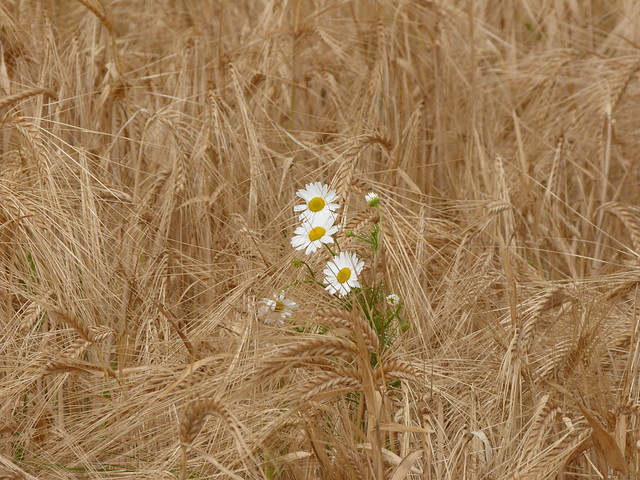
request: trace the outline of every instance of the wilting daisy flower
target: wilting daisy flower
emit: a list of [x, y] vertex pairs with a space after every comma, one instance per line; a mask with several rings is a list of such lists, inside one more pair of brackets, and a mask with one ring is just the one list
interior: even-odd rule
[[338, 226], [334, 224], [334, 218], [329, 214], [314, 217], [313, 223], [303, 219], [302, 226], [295, 229], [294, 236], [291, 240], [292, 246], [298, 250], [306, 249], [304, 253], [308, 254], [314, 252], [324, 244], [330, 243], [334, 243], [334, 239], [330, 236], [338, 232]]
[[283, 324], [286, 318], [292, 315], [292, 310], [298, 307], [297, 303], [291, 300], [285, 298], [285, 292], [283, 291], [274, 295], [273, 299], [263, 298], [261, 302], [262, 304], [258, 311], [258, 315], [263, 318], [265, 323], [271, 323], [275, 322]]
[[398, 306], [400, 302], [400, 298], [398, 295], [394, 294], [391, 294], [386, 297], [386, 298], [387, 303], [391, 306], [394, 307]]
[[365, 199], [367, 203], [370, 207], [375, 207], [380, 204], [380, 200], [379, 195], [373, 192], [371, 192], [365, 195]]
[[305, 205], [298, 205], [294, 207], [294, 211], [300, 212], [300, 219], [312, 222], [319, 215], [329, 215], [335, 222], [335, 216], [334, 212], [338, 209], [339, 205], [336, 203], [331, 203], [338, 200], [335, 190], [329, 190], [328, 186], [319, 182], [307, 184], [305, 188], [297, 191], [296, 195], [300, 197], [305, 201]]
[[358, 275], [362, 270], [364, 265], [364, 261], [359, 261], [355, 254], [342, 252], [331, 261], [327, 263], [327, 267], [322, 271], [325, 275], [326, 290], [332, 294], [337, 293], [341, 296], [346, 295], [352, 288], [361, 287], [358, 279]]

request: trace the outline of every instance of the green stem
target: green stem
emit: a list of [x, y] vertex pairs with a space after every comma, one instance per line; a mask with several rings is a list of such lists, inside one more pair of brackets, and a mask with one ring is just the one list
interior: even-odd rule
[[379, 217], [379, 222], [376, 228], [375, 233], [374, 246], [372, 243], [372, 247], [374, 247], [374, 254], [372, 271], [373, 277], [372, 283], [375, 287], [376, 277], [376, 271], [377, 257], [379, 249], [379, 243], [381, 239], [382, 227], [382, 213], [378, 204], [374, 207], [377, 209]]
[[297, 280], [288, 286], [283, 289], [284, 290], [289, 287], [293, 285], [310, 283], [314, 283], [322, 287], [323, 288], [325, 288], [325, 285], [317, 280], [315, 273], [311, 268], [305, 261], [301, 261], [301, 263], [305, 265], [309, 272], [309, 277], [310, 275], [311, 280], [301, 282]]
[[315, 274], [308, 264], [304, 261], [302, 261], [300, 262], [306, 266], [313, 281], [317, 282], [315, 275]]
[[[329, 251], [332, 255], [334, 257], [336, 256], [336, 252], [335, 254], [331, 248], [330, 248], [328, 244], [324, 243], [323, 244]], [[337, 244], [337, 240], [334, 239], [334, 242], [335, 240]], [[339, 245], [338, 246], [339, 248]]]
[[336, 235], [333, 235], [332, 238], [333, 238], [338, 250], [339, 251], [341, 252], [342, 250], [339, 244], [338, 239]]

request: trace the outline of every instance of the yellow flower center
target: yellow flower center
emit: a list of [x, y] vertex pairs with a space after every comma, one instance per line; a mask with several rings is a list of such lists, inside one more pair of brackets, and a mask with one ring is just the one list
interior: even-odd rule
[[309, 240], [313, 242], [318, 240], [322, 238], [325, 234], [326, 233], [326, 229], [320, 226], [313, 228], [309, 233]]
[[324, 199], [320, 197], [316, 197], [312, 199], [311, 199], [308, 204], [309, 210], [315, 213], [320, 211], [324, 208], [326, 204]]
[[337, 274], [336, 277], [339, 283], [343, 284], [344, 283], [348, 281], [351, 275], [351, 271], [349, 268], [345, 267], [346, 268], [342, 268]]
[[279, 301], [276, 300], [275, 302], [275, 306], [273, 310], [273, 312], [277, 313], [281, 313], [284, 309], [285, 307], [283, 303]]

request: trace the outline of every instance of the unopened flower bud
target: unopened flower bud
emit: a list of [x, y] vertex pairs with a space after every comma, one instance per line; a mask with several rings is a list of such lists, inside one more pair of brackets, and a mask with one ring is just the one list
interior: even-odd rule
[[373, 192], [371, 192], [365, 195], [365, 199], [367, 203], [370, 207], [376, 207], [380, 204], [380, 200], [379, 195]]

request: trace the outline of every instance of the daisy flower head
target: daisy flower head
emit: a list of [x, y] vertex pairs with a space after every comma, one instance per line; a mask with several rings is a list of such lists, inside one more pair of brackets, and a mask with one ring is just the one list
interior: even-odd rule
[[298, 205], [294, 206], [294, 211], [300, 212], [300, 219], [312, 222], [318, 216], [327, 214], [335, 220], [335, 212], [339, 206], [336, 202], [338, 198], [335, 190], [329, 190], [328, 185], [317, 182], [315, 183], [307, 184], [305, 188], [297, 191], [296, 195], [305, 201], [305, 205]]
[[314, 252], [324, 244], [334, 243], [334, 239], [330, 236], [338, 232], [338, 226], [334, 224], [334, 219], [332, 215], [328, 213], [324, 215], [316, 216], [312, 222], [303, 219], [302, 225], [296, 228], [291, 242], [292, 246], [298, 250], [304, 250], [307, 255]]
[[263, 318], [265, 323], [272, 323], [274, 322], [284, 324], [284, 320], [292, 315], [292, 310], [298, 307], [297, 303], [289, 299], [285, 299], [285, 292], [281, 291], [273, 296], [273, 299], [263, 298], [261, 302], [262, 304], [258, 311], [258, 315]]
[[386, 299], [387, 303], [392, 307], [397, 307], [400, 303], [400, 297], [395, 294], [391, 294], [386, 297]]
[[359, 287], [358, 274], [360, 274], [364, 265], [364, 261], [359, 261], [355, 254], [342, 252], [331, 261], [328, 262], [326, 268], [322, 271], [325, 275], [326, 290], [331, 294], [337, 293], [341, 296], [346, 295], [351, 289]]
[[365, 195], [365, 200], [370, 207], [377, 207], [380, 203], [380, 199], [377, 193], [371, 192]]

